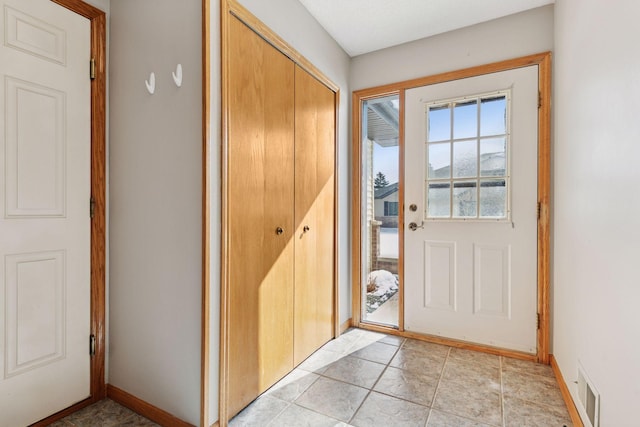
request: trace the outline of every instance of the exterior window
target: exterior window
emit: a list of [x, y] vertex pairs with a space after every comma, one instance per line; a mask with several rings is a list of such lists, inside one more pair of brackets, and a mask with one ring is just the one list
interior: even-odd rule
[[384, 204], [384, 216], [397, 216], [398, 214], [398, 202], [389, 202], [385, 201]]
[[508, 159], [510, 94], [508, 90], [474, 97], [431, 103], [426, 105], [426, 182], [425, 192], [427, 202], [426, 219], [453, 219], [457, 220], [478, 219], [504, 220], [509, 218], [509, 168]]

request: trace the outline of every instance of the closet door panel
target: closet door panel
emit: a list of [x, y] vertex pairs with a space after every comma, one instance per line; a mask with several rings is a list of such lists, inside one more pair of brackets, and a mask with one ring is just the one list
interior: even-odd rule
[[298, 364], [333, 337], [334, 275], [334, 225], [335, 133], [335, 93], [296, 65], [295, 77], [295, 132], [296, 136], [295, 155], [295, 250], [294, 363]]
[[294, 97], [293, 88], [295, 64], [234, 17], [230, 22], [230, 48], [233, 54], [229, 63], [228, 183], [229, 263], [229, 414], [234, 415], [293, 368], [294, 217]]

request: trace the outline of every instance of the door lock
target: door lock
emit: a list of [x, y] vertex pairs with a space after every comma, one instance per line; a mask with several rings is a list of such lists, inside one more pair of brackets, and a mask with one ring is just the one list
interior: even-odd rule
[[411, 204], [409, 208], [410, 211], [415, 212], [417, 211], [417, 205], [415, 204]]
[[282, 227], [277, 227], [276, 230], [276, 234], [279, 235], [283, 234], [284, 231]]
[[424, 229], [424, 222], [420, 222], [422, 223], [420, 225], [416, 224], [418, 223], [412, 222], [408, 226], [411, 231], [415, 231], [419, 228]]

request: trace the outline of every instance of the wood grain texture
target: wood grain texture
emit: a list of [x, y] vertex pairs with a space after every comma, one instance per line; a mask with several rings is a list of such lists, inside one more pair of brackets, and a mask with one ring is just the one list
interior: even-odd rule
[[259, 34], [270, 44], [317, 79], [334, 92], [338, 91], [339, 87], [313, 64], [302, 55], [294, 49], [283, 39], [267, 26], [253, 15], [243, 6], [236, 0], [227, 0], [228, 5], [227, 10], [233, 15]]
[[105, 381], [105, 354], [106, 336], [105, 313], [105, 287], [106, 207], [106, 16], [103, 11], [80, 0], [50, 0], [90, 20], [91, 40], [91, 55], [96, 64], [96, 76], [91, 82], [91, 195], [95, 201], [95, 214], [91, 222], [91, 332], [96, 338], [96, 347], [95, 354], [91, 359], [91, 400], [95, 402], [106, 396]]
[[218, 391], [219, 395], [218, 404], [218, 416], [221, 427], [227, 427], [227, 422], [230, 418], [228, 410], [229, 398], [229, 289], [229, 233], [228, 220], [229, 192], [228, 145], [229, 115], [229, 87], [230, 83], [229, 72], [229, 22], [232, 18], [228, 10], [228, 4], [226, 0], [219, 1], [220, 17], [221, 61], [220, 65], [221, 81], [221, 136], [220, 154], [221, 158], [221, 171], [220, 236], [220, 327]]
[[361, 182], [362, 170], [361, 159], [362, 153], [361, 149], [362, 133], [362, 105], [363, 99], [355, 91], [352, 95], [351, 112], [352, 139], [351, 144], [351, 180], [352, 186], [351, 201], [351, 261], [352, 299], [351, 316], [352, 326], [359, 327], [361, 322], [362, 280], [361, 266], [362, 260], [362, 253], [361, 249], [362, 241], [361, 199], [362, 189]]
[[334, 336], [333, 320], [334, 288], [335, 174], [335, 93], [296, 64], [295, 77], [295, 283], [294, 324], [294, 364], [298, 365]]
[[555, 358], [552, 354], [549, 357], [551, 367], [553, 371], [557, 381], [564, 401], [568, 411], [571, 418], [572, 423], [574, 427], [585, 427], [579, 415], [579, 413], [565, 381]]
[[211, 65], [210, 50], [211, 29], [210, 24], [210, 0], [202, 0], [202, 132], [202, 186], [203, 190], [202, 199], [202, 302], [201, 325], [201, 365], [200, 420], [200, 425], [205, 426], [209, 424], [210, 362], [210, 319], [211, 315], [210, 300], [210, 218], [211, 214], [210, 207], [210, 142], [211, 138], [210, 129], [210, 112], [211, 104], [210, 100], [211, 82], [210, 63]]
[[[228, 199], [229, 254], [229, 315], [228, 320], [229, 342], [229, 416], [233, 416], [293, 368], [294, 218], [294, 71], [294, 63], [267, 43], [237, 18], [232, 18], [229, 23], [229, 49], [235, 53], [229, 58]], [[283, 229], [282, 235], [275, 233], [278, 227]]]
[[539, 363], [549, 364], [550, 342], [550, 227], [550, 203], [551, 135], [551, 54], [547, 53], [542, 58], [539, 64], [539, 77], [540, 105], [538, 112], [538, 199], [540, 205], [540, 216], [538, 220], [538, 257], [537, 261], [538, 287], [538, 312], [540, 319], [537, 341], [538, 341], [537, 358]]
[[123, 406], [128, 408], [135, 412], [164, 427], [193, 427], [193, 425], [184, 421], [165, 411], [127, 392], [117, 387], [107, 384], [107, 397]]

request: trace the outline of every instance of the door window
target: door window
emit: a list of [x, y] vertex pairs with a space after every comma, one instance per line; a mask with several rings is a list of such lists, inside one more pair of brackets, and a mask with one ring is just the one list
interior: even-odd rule
[[425, 218], [433, 220], [462, 220], [475, 219], [508, 220], [510, 215], [509, 196], [509, 171], [508, 156], [509, 138], [510, 90], [450, 100], [438, 101], [426, 104], [426, 175], [425, 189], [426, 207]]

